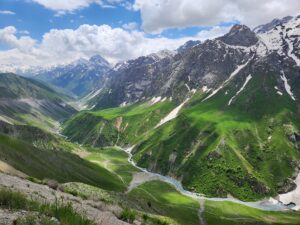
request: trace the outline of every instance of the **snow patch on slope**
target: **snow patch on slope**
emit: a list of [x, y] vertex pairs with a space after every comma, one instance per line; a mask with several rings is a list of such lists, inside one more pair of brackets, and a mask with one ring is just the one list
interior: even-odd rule
[[248, 75], [245, 82], [241, 88], [230, 100], [228, 104], [228, 106], [230, 106], [232, 102], [245, 88], [248, 83], [252, 78], [251, 74], [249, 75]]
[[298, 18], [294, 18], [282, 24], [278, 24], [277, 26], [270, 30], [269, 31], [257, 34], [260, 40], [259, 44], [256, 51], [258, 55], [263, 56], [267, 54], [268, 54], [268, 52], [276, 51], [279, 55], [284, 56], [286, 55], [285, 46], [287, 42], [288, 46], [288, 50], [287, 55], [295, 61], [298, 66], [300, 66], [300, 60], [294, 53], [293, 55], [294, 50], [293, 41], [296, 41], [300, 34], [300, 30]]
[[125, 107], [127, 104], [126, 100], [125, 102], [121, 103], [120, 106], [121, 107]]
[[291, 58], [296, 62], [297, 66], [300, 66], [300, 60], [294, 53], [293, 55], [294, 47], [290, 40], [289, 39], [285, 39], [285, 40], [287, 43], [289, 48], [288, 53], [287, 53], [290, 58]]
[[215, 90], [207, 97], [203, 100], [202, 101], [202, 102], [207, 100], [208, 99], [212, 97], [220, 91], [230, 80], [238, 74], [241, 70], [247, 66], [250, 61], [254, 58], [254, 56], [250, 58], [247, 62], [243, 64], [238, 66], [231, 74], [227, 80], [225, 80], [225, 81], [220, 87]]
[[167, 99], [167, 97], [164, 97], [161, 101], [161, 102], [165, 102]]
[[191, 91], [190, 86], [189, 88], [188, 84], [185, 83], [185, 85], [189, 92]]
[[207, 86], [203, 86], [202, 89], [203, 92], [205, 93], [210, 91], [211, 89], [210, 90]]
[[153, 105], [161, 101], [162, 97], [160, 96], [156, 97], [154, 97], [150, 100], [150, 104]]
[[176, 118], [178, 114], [181, 109], [185, 104], [185, 103], [189, 101], [190, 98], [187, 98], [186, 100], [170, 112], [167, 116], [163, 118], [155, 128], [156, 128], [166, 123], [167, 122]]
[[284, 94], [282, 92], [278, 91], [277, 90], [277, 94], [282, 96]]
[[285, 89], [288, 94], [289, 94], [292, 99], [293, 100], [295, 101], [296, 100], [293, 93], [292, 94], [291, 88], [285, 75], [284, 71], [281, 71], [282, 75], [280, 76], [284, 83]]

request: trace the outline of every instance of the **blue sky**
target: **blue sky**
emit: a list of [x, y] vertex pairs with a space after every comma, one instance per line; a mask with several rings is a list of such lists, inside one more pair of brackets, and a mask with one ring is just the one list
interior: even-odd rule
[[[137, 30], [144, 30], [141, 28], [142, 24], [140, 11], [130, 10], [118, 5], [114, 5], [114, 8], [106, 7], [101, 7], [98, 3], [93, 3], [87, 7], [62, 15], [58, 16], [56, 11], [47, 8], [42, 5], [30, 0], [1, 0], [0, 5], [0, 11], [10, 11], [16, 14], [13, 15], [0, 14], [0, 28], [1, 28], [11, 25], [15, 26], [19, 31], [28, 31], [31, 37], [38, 40], [41, 40], [42, 36], [51, 29], [75, 29], [84, 24], [93, 24], [98, 25], [107, 24], [114, 28], [133, 22], [137, 24]], [[177, 38], [187, 36], [193, 36], [202, 30], [208, 30], [212, 26], [188, 26], [183, 28], [173, 28], [167, 29], [158, 34], [153, 34], [145, 33], [150, 37], [164, 36], [170, 38]], [[238, 23], [238, 21], [234, 21], [226, 24], [219, 23], [222, 25], [231, 25], [234, 23]], [[131, 4], [135, 3], [132, 1], [127, 1]]]
[[15, 15], [0, 14], [0, 27], [4, 27], [10, 25], [14, 25], [19, 30], [26, 30], [30, 32], [31, 37], [40, 40], [43, 34], [52, 29], [75, 29], [82, 24], [97, 24], [95, 25], [107, 24], [113, 27], [118, 27], [126, 23], [134, 21], [139, 24], [141, 24], [140, 16], [138, 11], [129, 11], [123, 7], [109, 8], [103, 8], [95, 3], [86, 8], [70, 13], [66, 13], [65, 15], [57, 16], [57, 12], [47, 8], [35, 2], [22, 0], [0, 0], [0, 10], [7, 10], [15, 13]]
[[0, 0], [0, 64], [17, 67], [36, 66], [47, 66], [70, 62], [79, 58], [88, 58], [96, 54], [100, 54], [112, 63], [118, 62], [167, 49], [173, 50], [191, 39], [202, 41], [220, 36], [227, 32], [234, 23], [242, 23], [251, 27], [268, 22], [272, 19], [299, 13], [300, 5], [300, 0], [251, 0], [209, 0], [87, 0]]

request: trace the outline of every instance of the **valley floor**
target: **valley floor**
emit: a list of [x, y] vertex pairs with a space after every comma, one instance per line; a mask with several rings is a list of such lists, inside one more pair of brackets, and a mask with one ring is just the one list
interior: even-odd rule
[[[127, 192], [122, 192], [110, 191], [80, 183], [68, 183], [62, 184], [62, 191], [52, 189], [45, 185], [31, 182], [27, 179], [0, 173], [0, 189], [7, 188], [12, 191], [23, 193], [29, 199], [36, 199], [42, 202], [51, 203], [55, 203], [57, 199], [61, 200], [66, 204], [70, 203], [77, 212], [98, 224], [128, 224], [120, 219], [124, 210], [131, 209], [135, 219], [130, 223], [137, 224], [172, 224], [193, 225], [200, 224], [204, 225], [237, 224], [300, 224], [300, 213], [292, 211], [265, 211], [243, 205], [230, 201], [212, 201], [208, 199], [197, 199], [182, 194], [172, 185], [159, 179], [153, 174], [147, 173], [132, 165], [128, 160], [128, 154], [118, 148], [89, 149], [89, 151], [79, 148], [77, 154], [83, 158], [102, 168], [107, 169], [115, 178], [120, 180], [127, 188]], [[17, 218], [26, 216], [27, 212], [23, 210], [13, 210], [1, 209], [0, 214], [0, 224], [12, 224], [7, 221], [13, 221]], [[108, 175], [105, 179], [111, 179]]]
[[127, 186], [127, 192], [128, 196], [141, 202], [147, 202], [148, 205], [142, 211], [149, 213], [159, 214], [171, 218], [179, 224], [255, 224], [300, 224], [300, 213], [284, 209], [284, 205], [273, 204], [267, 201], [252, 203], [245, 203], [234, 199], [202, 198], [196, 197], [187, 192], [185, 193], [180, 192], [181, 189], [165, 177], [158, 174], [151, 173], [136, 166], [132, 162], [129, 153], [129, 160], [127, 153], [119, 148], [107, 148], [100, 151], [84, 154], [84, 158], [104, 167], [115, 173], [119, 174], [120, 178]]

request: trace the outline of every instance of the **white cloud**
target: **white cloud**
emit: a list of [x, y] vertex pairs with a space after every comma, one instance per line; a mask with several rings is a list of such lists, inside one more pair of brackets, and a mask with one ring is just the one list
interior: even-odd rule
[[103, 8], [113, 8], [117, 6], [121, 6], [127, 8], [130, 3], [125, 0], [30, 0], [41, 5], [51, 10], [56, 11], [56, 16], [60, 16], [65, 14], [66, 13], [71, 13], [77, 10], [88, 7], [89, 6], [94, 3], [97, 4]]
[[25, 35], [29, 35], [31, 33], [27, 30], [21, 30], [17, 32], [20, 34]]
[[9, 45], [12, 49], [5, 51], [0, 51], [0, 60], [1, 64], [6, 64], [13, 65], [20, 68], [25, 68], [29, 66], [50, 66], [70, 62], [81, 57], [88, 58], [96, 54], [100, 54], [112, 63], [135, 58], [143, 55], [147, 55], [165, 49], [175, 49], [189, 40], [194, 39], [204, 40], [208, 38], [212, 38], [224, 34], [230, 27], [215, 27], [209, 30], [202, 31], [193, 37], [186, 37], [175, 39], [171, 39], [163, 37], [148, 38], [146, 34], [142, 32], [134, 30], [125, 30], [121, 28], [113, 28], [107, 25], [88, 25], [84, 24], [76, 29], [62, 29], [64, 30], [53, 29], [43, 35], [42, 41], [38, 43], [33, 39], [27, 36], [22, 36], [18, 39], [16, 35], [18, 33], [15, 27], [11, 26], [0, 29], [0, 41]]
[[32, 1], [44, 6], [45, 7], [52, 10], [57, 11], [65, 12], [68, 11], [70, 12], [75, 10], [78, 9], [87, 7], [91, 4], [95, 2], [97, 2], [97, 0], [61, 0], [57, 1], [53, 0], [32, 0]]
[[170, 0], [166, 1], [162, 0], [135, 0], [135, 3], [133, 7], [136, 10], [140, 10], [143, 23], [143, 27], [147, 32], [154, 33], [159, 33], [164, 30], [170, 28], [180, 28], [192, 26], [213, 26], [217, 25], [221, 22], [228, 22], [236, 20], [240, 21], [245, 24], [252, 27], [269, 21], [277, 17], [281, 18], [288, 15], [294, 15], [300, 13], [300, 1], [298, 0], [247, 0], [212, 0], [208, 1], [204, 0]]
[[19, 49], [21, 52], [25, 52], [28, 53], [34, 47], [35, 43], [36, 43], [34, 39], [33, 39], [28, 36], [22, 36], [19, 38], [16, 37], [16, 35], [17, 31], [15, 27], [11, 26], [9, 26], [2, 29], [0, 29], [0, 42], [6, 44], [11, 47]]
[[196, 39], [203, 40], [201, 41], [208, 39], [213, 39], [221, 36], [230, 31], [231, 26], [216, 26], [207, 30], [203, 30], [199, 32], [196, 36]]
[[0, 10], [0, 14], [7, 15], [15, 15], [15, 12], [7, 10]]
[[121, 26], [126, 30], [136, 30], [138, 28], [138, 24], [135, 22], [132, 22], [124, 24]]

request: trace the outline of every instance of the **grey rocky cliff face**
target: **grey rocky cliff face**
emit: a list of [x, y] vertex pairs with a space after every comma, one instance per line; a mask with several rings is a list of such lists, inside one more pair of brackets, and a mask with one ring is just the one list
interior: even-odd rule
[[237, 71], [241, 75], [243, 79], [250, 73], [254, 75], [261, 71], [261, 65], [267, 65], [265, 72], [275, 73], [279, 91], [285, 92], [285, 85], [281, 77], [283, 71], [295, 95], [300, 97], [300, 78], [299, 71], [300, 57], [299, 41], [300, 29], [300, 18], [287, 18], [280, 20], [284, 22], [268, 31], [264, 32], [256, 33], [252, 31], [246, 25], [237, 25], [233, 26], [230, 32], [221, 37], [198, 44], [172, 55], [159, 59], [153, 55], [142, 57], [117, 65], [108, 76], [110, 78], [98, 96], [91, 100], [90, 105], [96, 105], [96, 108], [102, 108], [118, 106], [123, 103], [131, 103], [160, 96], [162, 97], [172, 97], [176, 102], [181, 102], [188, 96], [193, 89], [200, 90], [204, 87], [207, 89], [215, 90], [227, 80], [232, 73], [245, 63], [250, 63], [241, 71]]
[[256, 44], [258, 41], [258, 39], [256, 35], [251, 29], [244, 25], [234, 25], [231, 29], [229, 33], [225, 34], [223, 37], [217, 38], [220, 40], [229, 45], [232, 45], [249, 47]]
[[[214, 88], [222, 83], [235, 70], [237, 66], [246, 62], [251, 57], [251, 53], [246, 50], [232, 48], [219, 40], [208, 41], [187, 50], [172, 57], [164, 58], [158, 61], [154, 61], [146, 57], [131, 61], [120, 69], [110, 73], [111, 79], [106, 88], [101, 92], [96, 101], [98, 103], [97, 107], [117, 106], [124, 102], [130, 103], [147, 98], [151, 98], [155, 96], [170, 97], [181, 102], [191, 90], [201, 88], [208, 85], [208, 88]], [[108, 102], [113, 105], [107, 105]]]
[[180, 46], [177, 50], [178, 53], [181, 53], [187, 50], [188, 49], [189, 49], [198, 45], [201, 44], [201, 41], [197, 40], [189, 40], [191, 41], [187, 41], [184, 45]]

